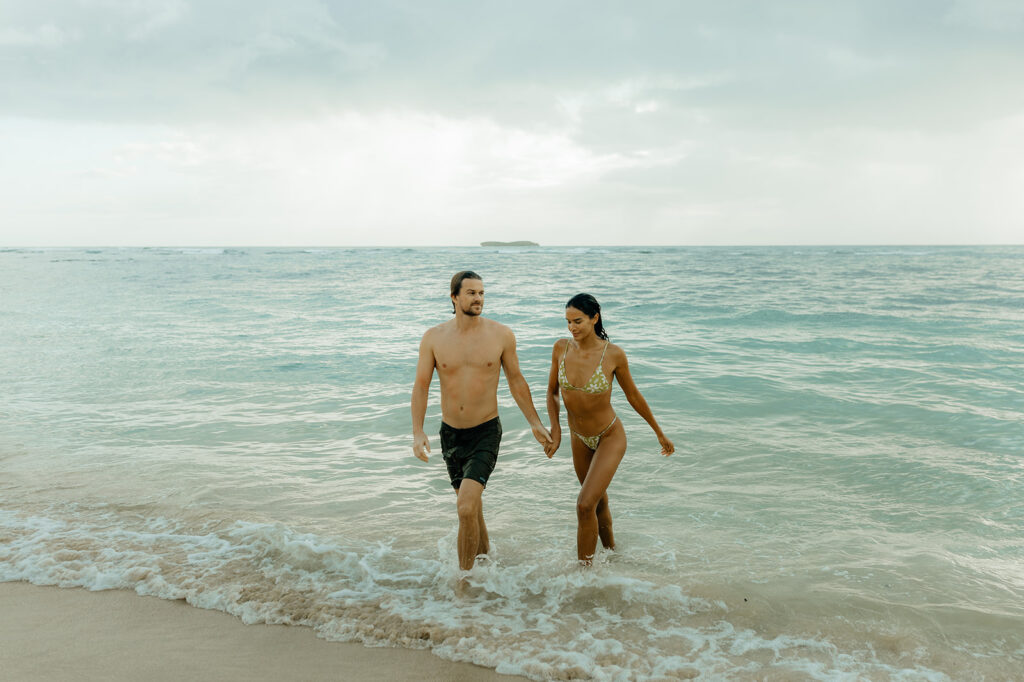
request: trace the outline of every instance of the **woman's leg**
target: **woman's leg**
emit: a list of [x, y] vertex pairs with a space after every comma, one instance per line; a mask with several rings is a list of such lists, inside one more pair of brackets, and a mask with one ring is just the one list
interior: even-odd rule
[[[578, 559], [585, 564], [591, 564], [599, 535], [605, 548], [615, 546], [611, 531], [611, 520], [606, 491], [626, 450], [626, 438], [621, 423], [616, 423], [602, 438], [596, 451], [592, 451], [577, 438], [573, 438], [572, 444], [574, 467], [582, 486], [577, 502], [578, 531], [577, 535]], [[607, 530], [602, 534], [602, 527]]]
[[614, 550], [615, 546], [612, 525], [612, 519], [608, 502], [607, 491], [601, 499], [597, 506], [596, 512], [598, 524], [598, 532], [601, 543], [605, 549]]

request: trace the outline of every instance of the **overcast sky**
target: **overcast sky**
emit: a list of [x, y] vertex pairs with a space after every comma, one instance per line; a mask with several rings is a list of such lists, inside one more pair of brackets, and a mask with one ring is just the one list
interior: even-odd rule
[[529, 239], [545, 244], [971, 244], [1024, 242], [1024, 2], [1009, 0], [642, 2], [490, 2], [259, 0], [0, 0], [0, 245], [471, 245], [486, 239]]

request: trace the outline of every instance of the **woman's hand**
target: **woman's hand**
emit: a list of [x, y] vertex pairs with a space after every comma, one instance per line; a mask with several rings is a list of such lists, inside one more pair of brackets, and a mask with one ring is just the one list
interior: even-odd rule
[[661, 453], [665, 456], [671, 455], [674, 451], [674, 445], [672, 441], [667, 438], [664, 434], [658, 434], [658, 440], [662, 448]]
[[559, 447], [561, 436], [560, 425], [555, 425], [550, 429], [551, 441], [544, 446], [545, 453], [549, 459], [552, 458]]

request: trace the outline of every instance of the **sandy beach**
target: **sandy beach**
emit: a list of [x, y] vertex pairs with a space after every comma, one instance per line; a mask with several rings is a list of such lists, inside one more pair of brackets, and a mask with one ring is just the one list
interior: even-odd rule
[[478, 666], [441, 660], [427, 651], [386, 648], [368, 648], [356, 643], [327, 642], [304, 627], [246, 625], [231, 615], [119, 590], [92, 592], [86, 590], [36, 586], [26, 583], [0, 583], [0, 642], [0, 667], [6, 680], [56, 681], [61, 680], [170, 680], [193, 679], [230, 680], [426, 680], [472, 682], [526, 679], [499, 674]]

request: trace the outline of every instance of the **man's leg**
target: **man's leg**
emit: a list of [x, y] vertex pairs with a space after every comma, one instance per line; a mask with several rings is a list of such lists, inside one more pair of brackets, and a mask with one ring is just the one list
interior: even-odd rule
[[460, 568], [464, 570], [471, 569], [482, 544], [486, 547], [487, 539], [486, 528], [483, 523], [482, 510], [482, 493], [485, 487], [477, 482], [470, 479], [463, 479], [457, 492], [457, 510], [459, 519], [458, 550]]
[[489, 554], [489, 538], [482, 511], [482, 496], [481, 498], [480, 509], [478, 517], [479, 539], [476, 554], [476, 556]]

